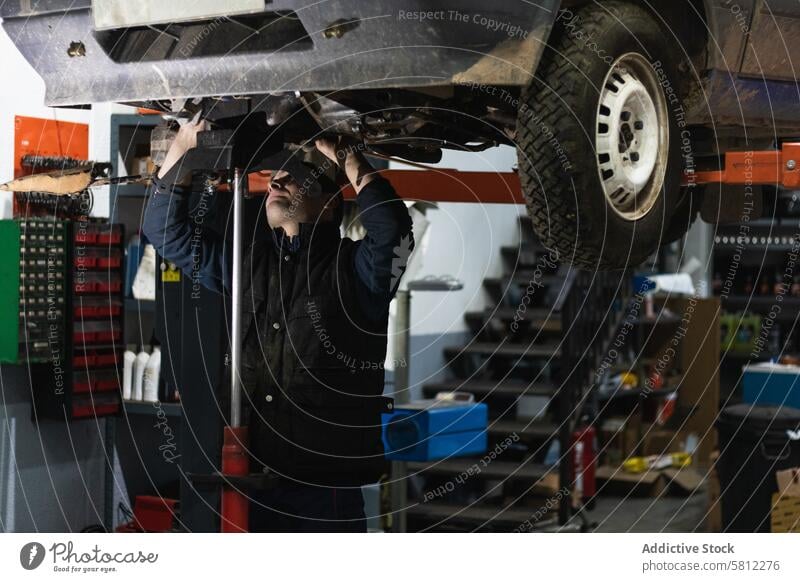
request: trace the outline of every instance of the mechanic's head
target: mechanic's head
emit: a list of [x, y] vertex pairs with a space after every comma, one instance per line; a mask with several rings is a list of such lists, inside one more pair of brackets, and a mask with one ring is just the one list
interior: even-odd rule
[[293, 172], [282, 170], [275, 172], [271, 178], [268, 196], [266, 203], [267, 222], [271, 228], [284, 227], [288, 224], [299, 223], [335, 222], [338, 226], [342, 218], [342, 196], [335, 182], [324, 175], [323, 171], [310, 164], [303, 163], [304, 167]]

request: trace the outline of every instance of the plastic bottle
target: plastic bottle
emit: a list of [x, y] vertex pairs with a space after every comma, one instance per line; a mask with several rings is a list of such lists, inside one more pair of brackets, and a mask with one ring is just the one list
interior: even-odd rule
[[160, 363], [161, 355], [160, 348], [156, 346], [153, 351], [146, 364], [143, 376], [143, 401], [156, 402], [158, 399], [158, 393], [160, 369]]
[[144, 250], [144, 246], [141, 241], [141, 237], [137, 233], [129, 240], [126, 252], [125, 292], [126, 297], [132, 296], [132, 286], [139, 266], [141, 262]]
[[155, 300], [156, 268], [156, 255], [155, 250], [152, 244], [147, 244], [144, 248], [143, 256], [132, 285], [132, 294], [134, 298], [141, 300]]
[[124, 352], [123, 361], [124, 359], [123, 376], [123, 399], [130, 400], [132, 396], [133, 382], [133, 373], [135, 361], [137, 356], [135, 352], [134, 353], [135, 346], [128, 346], [128, 349]]
[[131, 398], [133, 400], [143, 400], [143, 378], [146, 365], [150, 357], [150, 355], [144, 345], [136, 358], [133, 374], [133, 388]]

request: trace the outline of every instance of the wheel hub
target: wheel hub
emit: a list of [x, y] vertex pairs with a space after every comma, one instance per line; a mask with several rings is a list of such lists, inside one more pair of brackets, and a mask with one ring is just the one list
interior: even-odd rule
[[636, 53], [627, 53], [616, 60], [609, 71], [601, 89], [597, 115], [596, 146], [600, 179], [607, 200], [616, 213], [626, 220], [638, 220], [651, 211], [661, 193], [669, 148], [669, 130], [666, 101], [655, 71], [644, 57]]

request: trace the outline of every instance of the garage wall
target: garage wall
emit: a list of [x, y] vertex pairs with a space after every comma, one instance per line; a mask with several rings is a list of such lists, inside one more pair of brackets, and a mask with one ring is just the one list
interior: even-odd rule
[[[428, 240], [422, 258], [423, 264], [417, 278], [429, 275], [451, 275], [464, 282], [464, 290], [450, 293], [418, 292], [412, 293], [410, 381], [412, 398], [420, 397], [421, 385], [448, 376], [442, 349], [448, 346], [461, 345], [469, 338], [463, 316], [465, 311], [481, 310], [489, 305], [489, 298], [482, 285], [483, 278], [502, 275], [500, 248], [506, 245], [518, 244], [520, 239], [518, 216], [525, 211], [523, 206], [514, 205], [441, 203], [436, 210], [428, 210], [426, 216], [430, 223], [426, 236]], [[457, 169], [463, 171], [511, 171], [516, 164], [516, 150], [505, 146], [477, 153], [446, 152], [442, 161], [437, 167]], [[410, 167], [397, 164], [392, 168], [405, 169]]]
[[[74, 531], [102, 520], [103, 449], [101, 437], [105, 422], [84, 421], [66, 425], [55, 422], [43, 422], [37, 427], [30, 419], [30, 384], [24, 367], [0, 365], [0, 531]], [[0, 54], [2, 58], [3, 81], [0, 85], [0, 183], [13, 178], [13, 124], [15, 115], [31, 116], [90, 124], [90, 157], [99, 147], [108, 158], [108, 144], [100, 145], [97, 136], [108, 133], [109, 106], [86, 110], [51, 109], [43, 107], [44, 84], [18, 52], [4, 32], [0, 30]], [[0, 218], [11, 218], [11, 193], [0, 193]], [[108, 202], [101, 197], [96, 203], [101, 213]]]

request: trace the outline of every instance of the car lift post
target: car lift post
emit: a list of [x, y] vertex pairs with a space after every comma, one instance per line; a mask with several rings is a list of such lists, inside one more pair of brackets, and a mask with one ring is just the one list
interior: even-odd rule
[[[231, 325], [230, 424], [224, 428], [222, 459], [222, 474], [224, 479], [228, 477], [246, 477], [249, 472], [249, 464], [246, 450], [247, 436], [247, 427], [242, 425], [242, 390], [239, 372], [241, 357], [241, 271], [243, 236], [243, 203], [245, 178], [241, 169], [235, 168], [233, 174], [233, 254], [231, 299]], [[249, 502], [247, 496], [237, 487], [225, 482], [222, 489], [221, 500], [221, 529], [222, 533], [247, 532], [249, 525], [248, 520]]]

